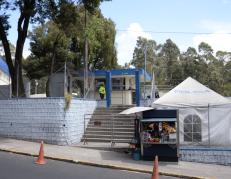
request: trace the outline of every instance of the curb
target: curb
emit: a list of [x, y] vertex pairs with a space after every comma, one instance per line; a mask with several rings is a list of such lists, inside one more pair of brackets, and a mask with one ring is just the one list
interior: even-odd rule
[[[43, 156], [47, 159], [55, 160], [60, 161], [67, 162], [71, 163], [84, 165], [97, 167], [113, 169], [119, 170], [123, 170], [135, 172], [145, 173], [152, 174], [152, 172], [151, 170], [147, 170], [134, 168], [127, 167], [114, 165], [106, 164], [100, 164], [91, 162], [75, 160], [70, 159], [66, 158], [53, 157], [49, 156]], [[180, 178], [191, 179], [214, 179], [212, 178], [203, 177], [197, 176], [192, 176], [180, 174], [175, 173], [163, 172], [160, 171], [159, 174], [163, 176], [167, 176]], [[5, 152], [17, 154], [21, 155], [37, 157], [38, 155], [31, 153], [23, 152], [15, 150], [9, 149], [0, 149], [0, 151]]]

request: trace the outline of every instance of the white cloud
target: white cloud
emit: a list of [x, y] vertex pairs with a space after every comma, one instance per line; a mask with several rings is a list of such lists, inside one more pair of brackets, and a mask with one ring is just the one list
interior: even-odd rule
[[26, 58], [31, 54], [31, 51], [28, 49], [24, 48], [23, 53], [23, 57]]
[[231, 35], [227, 34], [220, 34], [223, 32], [217, 32], [212, 34], [206, 35], [198, 35], [193, 38], [193, 44], [197, 47], [201, 42], [205, 42], [207, 43], [213, 48], [214, 52], [221, 50], [224, 51], [231, 51]]
[[231, 31], [231, 24], [229, 23], [222, 22], [210, 21], [206, 20], [201, 22], [202, 27], [210, 32], [211, 32], [211, 34], [207, 34], [197, 35], [193, 37], [193, 42], [194, 46], [198, 47], [198, 46], [201, 42], [205, 42], [207, 43], [213, 48], [214, 52], [218, 51], [219, 50], [227, 51], [231, 51], [231, 34], [229, 34]]
[[124, 65], [126, 62], [130, 62], [130, 61], [132, 58], [133, 53], [135, 45], [136, 45], [136, 41], [139, 35], [148, 39], [152, 38], [151, 37], [151, 34], [149, 34], [143, 31], [143, 29], [139, 23], [131, 23], [125, 32], [118, 34], [116, 39], [118, 55], [118, 62], [120, 65]]
[[200, 26], [204, 29], [214, 32], [219, 31], [229, 31], [230, 33], [231, 29], [231, 23], [227, 22], [220, 22], [209, 20], [203, 20], [200, 22]]

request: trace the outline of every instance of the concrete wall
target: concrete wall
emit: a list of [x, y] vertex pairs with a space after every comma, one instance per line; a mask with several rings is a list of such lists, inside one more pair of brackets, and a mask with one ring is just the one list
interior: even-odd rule
[[[134, 91], [130, 90], [115, 90], [111, 91], [111, 104], [114, 105], [130, 105], [134, 104], [132, 102], [132, 92]], [[100, 98], [99, 93], [97, 92], [95, 92], [95, 99], [99, 101], [103, 101]], [[106, 96], [105, 95], [104, 100], [106, 100]]]
[[11, 96], [11, 89], [10, 85], [0, 85], [0, 99], [9, 99]]
[[49, 84], [50, 91], [50, 95], [53, 97], [63, 97], [64, 95], [64, 74], [62, 73], [55, 73], [57, 74], [53, 74], [50, 80], [50, 86]]
[[7, 74], [0, 70], [0, 85], [9, 85], [10, 83], [10, 78]]
[[231, 167], [231, 149], [229, 148], [217, 148], [209, 147], [211, 148], [199, 147], [186, 147], [188, 148], [181, 147], [180, 150], [180, 160], [184, 161], [195, 162], [208, 163], [215, 164], [230, 165]]
[[43, 140], [48, 143], [62, 145], [68, 145], [80, 142], [82, 136], [84, 131], [84, 114], [94, 113], [93, 112], [96, 106], [96, 101], [89, 101], [77, 99], [72, 99], [70, 107], [65, 113], [64, 110], [65, 102], [64, 98], [35, 98], [33, 99], [26, 99], [0, 100], [0, 136], [3, 136], [13, 138], [29, 140], [37, 141], [38, 140]]
[[115, 91], [115, 90], [111, 92], [111, 104], [114, 105], [124, 104], [125, 105], [132, 105], [132, 90], [131, 90]]

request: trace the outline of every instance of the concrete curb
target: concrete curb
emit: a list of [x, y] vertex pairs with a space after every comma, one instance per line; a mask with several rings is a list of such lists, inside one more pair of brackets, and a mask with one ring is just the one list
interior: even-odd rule
[[[144, 173], [152, 174], [152, 171], [150, 170], [141, 169], [133, 168], [122, 166], [113, 165], [105, 164], [100, 164], [86, 161], [74, 160], [66, 158], [55, 157], [47, 156], [43, 156], [47, 159], [55, 160], [60, 161], [72, 163], [77, 164], [92, 166], [96, 167], [107, 168], [113, 169], [130, 171]], [[215, 178], [211, 178], [196, 176], [192, 176], [180, 174], [167, 172], [163, 172], [159, 171], [159, 174], [163, 176], [167, 176], [180, 178], [191, 179], [213, 179]], [[5, 152], [6, 152], [23, 155], [28, 156], [30, 156], [37, 157], [38, 155], [32, 153], [24, 152], [19, 151], [10, 149], [0, 149], [0, 151]]]

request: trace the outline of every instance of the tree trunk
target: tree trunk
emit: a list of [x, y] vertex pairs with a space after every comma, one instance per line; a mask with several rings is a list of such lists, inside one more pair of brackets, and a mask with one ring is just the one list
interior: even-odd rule
[[48, 77], [48, 79], [46, 85], [46, 96], [49, 97], [50, 97], [50, 86], [49, 88], [50, 84], [50, 78], [51, 78], [54, 71], [54, 66], [56, 55], [56, 50], [59, 38], [61, 37], [61, 36], [60, 32], [56, 37], [56, 39], [53, 45], [53, 47], [51, 61], [50, 73]]
[[12, 91], [16, 89], [15, 82], [15, 78], [14, 67], [11, 55], [10, 46], [7, 38], [6, 31], [4, 29], [3, 23], [1, 17], [0, 19], [0, 35], [2, 42], [5, 54], [6, 62], [8, 66], [11, 79], [12, 89]]
[[49, 76], [46, 83], [46, 97], [50, 97], [50, 85], [49, 87], [50, 83], [50, 76]]
[[31, 17], [34, 12], [35, 6], [35, 0], [31, 0], [29, 1], [24, 1], [23, 6], [21, 6], [20, 11], [20, 16], [18, 20], [17, 29], [18, 33], [18, 37], [16, 46], [15, 61], [14, 66], [11, 56], [10, 47], [7, 38], [7, 33], [4, 28], [3, 21], [0, 16], [0, 33], [1, 39], [3, 43], [6, 59], [9, 69], [12, 81], [12, 94], [15, 96], [25, 97], [25, 91], [23, 82], [22, 69], [22, 57], [25, 40], [26, 39], [29, 25], [29, 22]]
[[[29, 21], [30, 17], [25, 17], [25, 16], [21, 14], [21, 15], [18, 22], [18, 37], [16, 45], [15, 63], [15, 68], [16, 82], [15, 87], [16, 85], [16, 92], [14, 88], [13, 93], [13, 94], [18, 97], [25, 97], [25, 91], [23, 82], [22, 71], [22, 59], [23, 49], [25, 41], [27, 34], [27, 30], [29, 25]], [[22, 26], [23, 24], [23, 28]]]

